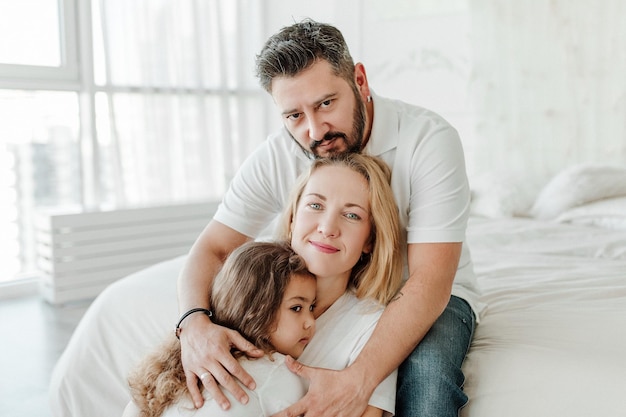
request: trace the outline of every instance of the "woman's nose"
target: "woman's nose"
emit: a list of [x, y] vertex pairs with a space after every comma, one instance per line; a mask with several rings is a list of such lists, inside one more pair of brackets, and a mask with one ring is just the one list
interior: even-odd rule
[[339, 236], [339, 229], [336, 220], [329, 216], [327, 216], [319, 222], [317, 230], [321, 233], [323, 237], [327, 238], [331, 238]]

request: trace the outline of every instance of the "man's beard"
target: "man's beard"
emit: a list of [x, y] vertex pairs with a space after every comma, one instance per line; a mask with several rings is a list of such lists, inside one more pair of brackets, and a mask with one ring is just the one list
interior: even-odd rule
[[350, 137], [344, 132], [327, 132], [321, 140], [317, 141], [312, 141], [309, 146], [310, 149], [306, 149], [289, 133], [294, 140], [302, 148], [304, 152], [316, 158], [321, 158], [323, 157], [316, 153], [316, 148], [320, 146], [323, 142], [338, 139], [343, 140], [346, 145], [346, 149], [342, 151], [330, 151], [328, 157], [331, 157], [349, 153], [357, 153], [361, 152], [364, 139], [363, 137], [365, 128], [365, 105], [359, 94], [355, 90], [355, 109], [353, 113], [353, 125]]

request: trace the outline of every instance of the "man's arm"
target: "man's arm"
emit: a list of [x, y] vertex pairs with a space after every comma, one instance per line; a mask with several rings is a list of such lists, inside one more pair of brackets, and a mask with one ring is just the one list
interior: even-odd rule
[[[229, 408], [229, 403], [218, 384], [229, 391], [242, 402], [247, 402], [247, 396], [235, 378], [253, 390], [254, 382], [250, 376], [230, 353], [231, 348], [235, 346], [240, 350], [254, 356], [258, 356], [263, 353], [235, 331], [213, 324], [205, 314], [192, 314], [185, 319], [181, 325], [182, 330], [180, 335], [183, 365], [187, 381], [187, 385], [195, 405], [199, 408], [203, 403], [203, 398], [197, 386], [198, 377], [206, 372], [210, 373], [202, 381], [208, 391], [223, 408]], [[192, 247], [178, 281], [178, 291], [179, 309], [181, 314], [193, 308], [201, 307], [209, 309], [208, 300], [213, 280], [228, 255], [236, 248], [250, 239], [246, 236], [212, 219]]]
[[363, 413], [373, 392], [380, 382], [402, 363], [422, 339], [436, 320], [444, 310], [450, 298], [452, 285], [461, 253], [462, 243], [421, 243], [408, 245], [408, 255], [410, 276], [397, 297], [385, 309], [372, 335], [353, 364], [341, 371], [330, 371], [296, 364], [289, 367], [297, 374], [311, 381], [308, 393], [301, 401], [272, 417], [290, 417], [304, 414], [308, 417], [336, 416], [349, 417], [358, 417]]

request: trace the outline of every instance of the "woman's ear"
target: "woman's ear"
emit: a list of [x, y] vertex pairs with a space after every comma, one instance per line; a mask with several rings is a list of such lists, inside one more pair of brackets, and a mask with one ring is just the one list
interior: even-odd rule
[[371, 254], [371, 253], [373, 250], [372, 246], [373, 246], [372, 242], [370, 241], [369, 241], [364, 245], [362, 252], [362, 253], [367, 254]]

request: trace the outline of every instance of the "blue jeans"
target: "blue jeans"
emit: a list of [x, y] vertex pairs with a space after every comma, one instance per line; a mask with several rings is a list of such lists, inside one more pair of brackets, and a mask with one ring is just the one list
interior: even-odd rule
[[468, 399], [462, 389], [465, 378], [461, 370], [461, 366], [469, 348], [475, 327], [475, 317], [468, 303], [460, 298], [452, 296], [446, 308], [420, 343], [399, 368], [398, 377], [396, 409], [396, 417], [457, 417], [460, 409], [467, 403]]

